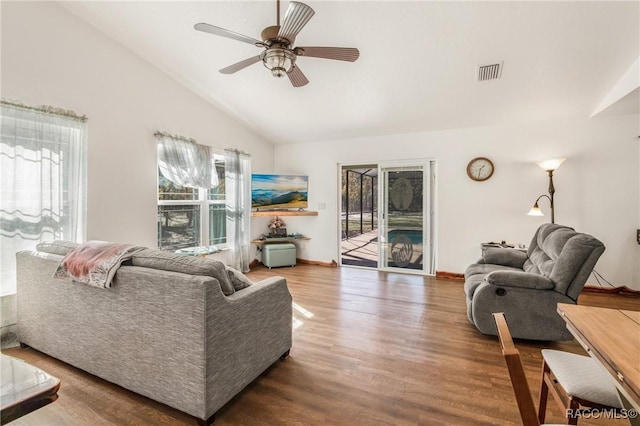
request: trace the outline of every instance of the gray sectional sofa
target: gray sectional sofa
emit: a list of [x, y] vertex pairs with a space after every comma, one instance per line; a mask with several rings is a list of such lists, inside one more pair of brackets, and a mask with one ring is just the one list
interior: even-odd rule
[[605, 248], [602, 243], [591, 235], [576, 232], [570, 227], [549, 223], [539, 226], [526, 253], [515, 249], [496, 248], [488, 249], [477, 263], [470, 265], [465, 272], [465, 290], [468, 317], [481, 333], [492, 335], [497, 335], [492, 313], [504, 311], [513, 337], [534, 340], [567, 340], [572, 338], [563, 320], [556, 311], [558, 303], [576, 304], [587, 279]]
[[244, 280], [225, 268], [220, 262], [148, 249], [137, 251], [129, 261], [118, 269], [110, 289], [95, 288], [68, 280], [53, 279], [54, 271], [72, 243], [59, 242], [40, 246], [38, 251], [17, 252], [18, 337], [20, 342], [111, 382], [192, 415], [202, 424], [213, 423], [215, 412], [280, 358], [287, 355], [292, 344], [292, 300], [284, 277], [273, 277], [248, 286], [237, 280]]

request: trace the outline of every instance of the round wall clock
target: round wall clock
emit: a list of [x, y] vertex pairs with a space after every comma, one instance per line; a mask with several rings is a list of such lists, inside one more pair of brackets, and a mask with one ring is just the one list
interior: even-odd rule
[[467, 173], [470, 178], [475, 181], [485, 181], [489, 179], [493, 174], [494, 170], [494, 166], [491, 160], [487, 158], [483, 157], [478, 157], [473, 159], [468, 163], [467, 168]]

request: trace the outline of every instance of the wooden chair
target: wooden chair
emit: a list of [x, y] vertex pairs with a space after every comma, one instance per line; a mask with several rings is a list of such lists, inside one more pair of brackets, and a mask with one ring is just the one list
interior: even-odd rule
[[567, 424], [576, 425], [580, 416], [579, 412], [582, 407], [605, 410], [618, 413], [623, 407], [611, 377], [598, 362], [590, 357], [554, 350], [542, 350], [543, 362], [539, 407], [538, 414], [540, 423], [544, 422], [546, 411], [546, 406], [549, 392], [557, 403], [565, 413]]
[[503, 313], [493, 313], [493, 317], [496, 324], [497, 332], [501, 345], [502, 353], [505, 359], [522, 421], [523, 426], [539, 426], [540, 424], [536, 410], [521, 360], [519, 351], [515, 347]]
[[545, 419], [547, 398], [549, 391], [560, 406], [565, 411], [567, 424], [576, 425], [579, 417], [579, 410], [581, 406], [599, 409], [617, 410], [623, 407], [619, 398], [615, 387], [605, 371], [592, 358], [561, 351], [547, 350], [542, 351], [543, 358], [542, 379], [539, 408], [537, 415], [518, 350], [515, 347], [503, 313], [494, 313], [493, 315], [514, 391], [524, 426], [536, 426], [542, 424]]

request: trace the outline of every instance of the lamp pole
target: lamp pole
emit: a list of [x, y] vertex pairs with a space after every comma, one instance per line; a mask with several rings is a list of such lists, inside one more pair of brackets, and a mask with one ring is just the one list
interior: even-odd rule
[[548, 160], [537, 163], [541, 168], [547, 172], [549, 179], [548, 195], [546, 194], [541, 195], [537, 198], [535, 204], [527, 215], [536, 216], [542, 216], [544, 215], [540, 209], [538, 203], [541, 198], [546, 198], [550, 201], [551, 217], [551, 223], [555, 223], [555, 210], [554, 199], [555, 189], [553, 181], [553, 173], [565, 160], [565, 158], [556, 158]]
[[550, 195], [549, 200], [550, 198], [551, 218], [551, 223], [555, 223], [554, 206], [554, 196], [555, 190], [553, 182], [553, 170], [547, 170], [547, 172], [549, 176], [549, 187], [548, 191]]

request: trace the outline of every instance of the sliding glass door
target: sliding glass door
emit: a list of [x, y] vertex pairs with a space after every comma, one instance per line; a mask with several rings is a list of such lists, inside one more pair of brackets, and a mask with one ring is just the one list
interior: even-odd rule
[[425, 274], [435, 274], [435, 220], [434, 214], [435, 196], [435, 161], [423, 160], [421, 161], [407, 161], [361, 166], [341, 166], [341, 236], [340, 253], [341, 265], [377, 268], [383, 270]]

